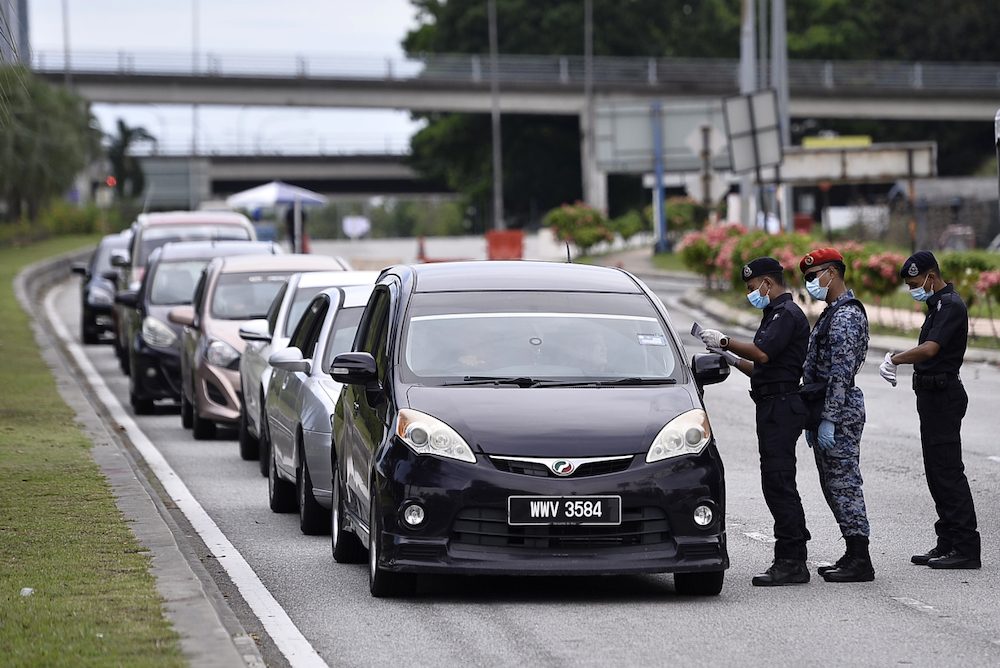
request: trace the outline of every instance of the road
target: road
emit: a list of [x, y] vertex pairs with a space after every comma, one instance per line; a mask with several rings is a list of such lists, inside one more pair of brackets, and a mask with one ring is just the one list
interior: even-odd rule
[[[722, 595], [708, 600], [676, 596], [670, 575], [615, 577], [430, 577], [422, 579], [415, 598], [381, 601], [368, 596], [366, 566], [334, 564], [328, 537], [302, 536], [295, 515], [276, 515], [267, 508], [267, 485], [255, 463], [240, 460], [234, 433], [221, 431], [217, 441], [196, 441], [181, 425], [177, 408], [158, 405], [156, 414], [134, 419], [328, 666], [511, 666], [768, 666], [983, 666], [1000, 664], [1000, 518], [1000, 440], [995, 438], [1000, 391], [1000, 370], [988, 364], [966, 364], [963, 374], [971, 401], [964, 428], [965, 458], [983, 535], [982, 571], [937, 571], [909, 564], [909, 556], [933, 546], [933, 508], [923, 477], [914, 398], [905, 381], [894, 389], [878, 377], [879, 352], [874, 351], [858, 378], [869, 408], [862, 457], [876, 575], [874, 583], [830, 584], [815, 575], [815, 565], [836, 560], [844, 552], [838, 529], [820, 493], [810, 450], [800, 438], [798, 481], [813, 538], [809, 545], [812, 583], [796, 587], [753, 588], [749, 579], [769, 565], [772, 555], [770, 516], [760, 494], [752, 405], [745, 376], [736, 373], [723, 383], [706, 388], [706, 402], [727, 473], [730, 568]], [[706, 314], [690, 312], [680, 304], [679, 295], [694, 284], [679, 278], [649, 280], [671, 311], [677, 331], [688, 332], [694, 318], [706, 326], [715, 324]], [[86, 346], [84, 352], [119, 402], [127, 407], [127, 380], [120, 372], [110, 345]], [[261, 638], [261, 651], [269, 665], [300, 665], [277, 650], [243, 600], [224, 582], [227, 598], [248, 631]], [[53, 309], [79, 344], [79, 298], [75, 279], [56, 286], [50, 298]], [[702, 348], [687, 334], [688, 356]], [[727, 333], [745, 338], [751, 333], [727, 328]]]

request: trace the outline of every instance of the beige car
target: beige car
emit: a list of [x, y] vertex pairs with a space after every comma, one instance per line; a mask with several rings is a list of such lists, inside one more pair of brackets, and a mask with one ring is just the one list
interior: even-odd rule
[[184, 428], [192, 428], [196, 439], [214, 438], [217, 423], [237, 426], [240, 413], [240, 390], [239, 363], [245, 344], [239, 335], [239, 328], [249, 320], [265, 317], [274, 298], [292, 273], [351, 269], [344, 261], [330, 256], [293, 254], [269, 256], [236, 256], [216, 258], [206, 266], [195, 290], [193, 305], [173, 308], [168, 314], [168, 320], [184, 326], [180, 354], [181, 384], [181, 415]]

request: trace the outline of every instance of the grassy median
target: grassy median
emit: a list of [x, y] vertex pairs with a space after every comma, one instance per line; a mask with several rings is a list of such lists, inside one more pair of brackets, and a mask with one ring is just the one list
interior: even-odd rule
[[91, 444], [75, 423], [73, 411], [62, 401], [51, 374], [40, 355], [25, 314], [13, 295], [12, 282], [18, 271], [30, 263], [98, 241], [98, 236], [59, 238], [22, 248], [0, 248], [0, 543], [0, 666], [35, 667], [186, 666], [176, 635], [163, 616], [162, 604], [149, 571], [150, 558], [137, 542], [117, 508], [109, 486], [90, 455]]

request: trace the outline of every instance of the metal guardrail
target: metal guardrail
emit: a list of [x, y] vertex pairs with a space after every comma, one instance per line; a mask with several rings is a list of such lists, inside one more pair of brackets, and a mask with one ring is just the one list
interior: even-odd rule
[[[69, 54], [69, 69], [75, 74], [141, 76], [256, 78], [296, 78], [318, 80], [413, 81], [488, 85], [491, 75], [490, 58], [485, 55], [451, 54], [430, 54], [417, 58], [405, 58], [325, 55], [237, 54], [145, 52], [110, 52], [84, 51]], [[994, 94], [1000, 90], [1000, 63], [967, 63], [868, 61], [822, 61], [796, 60], [789, 62], [790, 89], [806, 92], [835, 92], [908, 93], [955, 92]], [[738, 91], [738, 60], [721, 59], [688, 59], [594, 57], [593, 82], [600, 86], [676, 86], [693, 91]], [[503, 84], [583, 86], [585, 75], [583, 56], [536, 56], [500, 55], [498, 75]], [[66, 71], [66, 56], [60, 51], [36, 51], [32, 58], [32, 68], [39, 73], [58, 74]]]

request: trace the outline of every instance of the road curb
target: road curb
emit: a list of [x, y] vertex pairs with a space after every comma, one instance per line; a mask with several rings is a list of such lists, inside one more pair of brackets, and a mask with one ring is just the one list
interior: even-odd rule
[[88, 259], [92, 247], [35, 263], [23, 269], [14, 280], [15, 295], [22, 308], [30, 317], [30, 323], [41, 355], [53, 374], [61, 396], [76, 413], [76, 419], [93, 444], [92, 455], [112, 489], [118, 509], [122, 512], [138, 542], [152, 554], [151, 573], [156, 581], [157, 590], [164, 601], [165, 616], [179, 635], [183, 655], [194, 668], [257, 668], [265, 665], [253, 639], [243, 628], [212, 577], [191, 549], [186, 547], [186, 539], [155, 490], [144, 479], [142, 469], [124, 441], [127, 437], [119, 432], [92, 402], [91, 395], [62, 345], [43, 324], [48, 322], [38, 300], [45, 289], [69, 277], [73, 262]]

